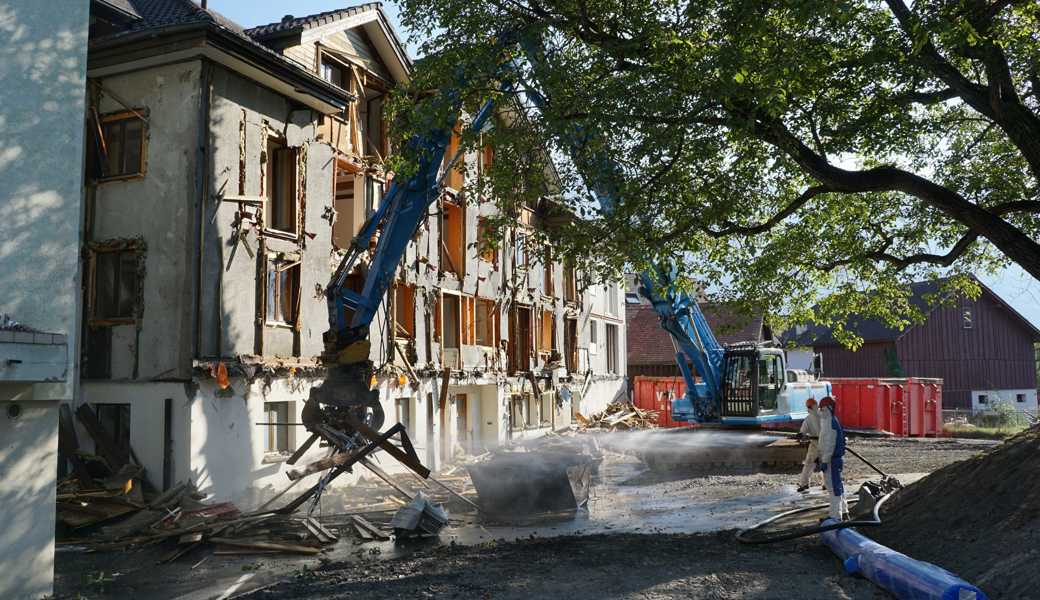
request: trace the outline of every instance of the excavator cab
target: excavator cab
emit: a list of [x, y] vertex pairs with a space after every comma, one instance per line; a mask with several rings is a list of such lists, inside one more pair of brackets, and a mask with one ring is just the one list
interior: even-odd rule
[[781, 399], [785, 382], [785, 359], [782, 349], [754, 346], [727, 347], [723, 364], [721, 416], [724, 423], [743, 424], [756, 424], [767, 421], [784, 420], [786, 406], [782, 406]]

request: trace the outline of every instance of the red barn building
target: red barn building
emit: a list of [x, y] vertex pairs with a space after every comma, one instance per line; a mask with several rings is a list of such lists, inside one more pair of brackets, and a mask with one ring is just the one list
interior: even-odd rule
[[912, 285], [912, 302], [926, 313], [925, 321], [901, 331], [890, 327], [876, 319], [851, 319], [847, 327], [863, 338], [864, 343], [856, 352], [850, 351], [837, 342], [828, 328], [820, 326], [798, 327], [783, 334], [784, 343], [811, 347], [823, 356], [824, 377], [914, 377], [943, 379], [943, 409], [990, 410], [997, 402], [1005, 402], [1019, 410], [1035, 414], [1037, 409], [1037, 356], [1034, 344], [1040, 340], [1040, 330], [983, 284], [979, 298], [952, 297], [932, 305], [927, 301], [941, 290], [936, 282], [920, 282]]

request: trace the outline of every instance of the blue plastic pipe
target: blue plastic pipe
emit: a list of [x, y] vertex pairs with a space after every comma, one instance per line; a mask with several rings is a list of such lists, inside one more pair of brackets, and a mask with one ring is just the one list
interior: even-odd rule
[[[987, 596], [982, 591], [948, 571], [930, 563], [916, 560], [873, 541], [851, 528], [826, 531], [821, 534], [824, 543], [842, 560], [845, 570], [850, 574], [861, 575], [901, 599], [924, 600], [986, 600]], [[837, 523], [831, 519], [823, 521], [824, 525]]]

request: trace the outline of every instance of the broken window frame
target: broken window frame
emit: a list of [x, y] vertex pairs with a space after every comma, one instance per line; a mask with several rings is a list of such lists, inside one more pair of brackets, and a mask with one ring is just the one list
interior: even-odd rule
[[555, 297], [555, 285], [554, 270], [552, 254], [552, 247], [547, 245], [544, 252], [543, 259], [543, 295], [550, 297]]
[[[147, 109], [143, 108], [132, 109], [99, 115], [95, 112], [94, 125], [92, 133], [93, 144], [89, 154], [88, 167], [88, 175], [93, 182], [102, 183], [142, 178], [146, 175], [147, 162], [146, 158], [148, 134]], [[138, 142], [138, 161], [135, 170], [126, 170], [126, 135], [128, 122], [140, 123], [140, 138]], [[118, 126], [120, 135], [118, 148], [121, 155], [119, 161], [122, 166], [121, 172], [106, 175], [105, 170], [109, 162], [109, 156], [116, 139], [110, 130]]]
[[[342, 63], [325, 53], [321, 53], [319, 57], [319, 76], [325, 81], [345, 90], [348, 88], [344, 84], [349, 83], [349, 67], [344, 67]], [[338, 81], [331, 75], [335, 72], [339, 72], [339, 79]]]
[[[466, 272], [466, 210], [464, 205], [455, 202], [446, 197], [441, 202], [440, 225], [439, 231], [440, 235], [440, 268], [443, 273], [451, 274], [462, 280]], [[458, 238], [457, 243], [449, 243], [448, 226], [458, 230]], [[449, 215], [456, 215], [460, 222], [456, 225], [449, 220]]]
[[[264, 308], [263, 306], [264, 324], [268, 327], [279, 327], [295, 329], [299, 321], [301, 294], [302, 263], [299, 256], [281, 253], [267, 253], [265, 262], [263, 288]], [[294, 295], [289, 301], [293, 303], [291, 319], [284, 319], [284, 313], [282, 321], [271, 317], [272, 304], [277, 306], [282, 297], [281, 286], [272, 291], [272, 273], [276, 274], [287, 273], [287, 277], [292, 286], [290, 290]]]
[[[288, 146], [286, 140], [278, 136], [269, 136], [265, 148], [263, 187], [262, 195], [264, 199], [264, 234], [296, 241], [300, 235], [300, 204], [298, 163], [299, 159], [299, 148]], [[289, 218], [291, 229], [282, 229], [283, 223], [275, 224], [275, 214], [281, 206], [281, 198], [276, 197], [276, 188], [281, 188], [282, 193], [289, 195], [287, 205], [292, 208]], [[288, 182], [283, 182], [278, 173], [278, 159], [284, 155], [289, 164], [287, 170]]]
[[404, 282], [397, 282], [393, 287], [393, 298], [394, 338], [409, 340], [415, 339], [415, 286]]
[[[500, 336], [500, 321], [498, 311], [494, 301], [477, 297], [475, 311], [475, 344], [482, 347], [491, 348], [497, 347]], [[482, 320], [484, 324], [485, 335], [482, 335], [481, 326]]]
[[[143, 240], [120, 240], [107, 242], [92, 242], [88, 244], [88, 290], [88, 325], [95, 328], [137, 323], [141, 317], [142, 309], [143, 281], [145, 250]], [[120, 306], [123, 301], [121, 284], [123, 273], [122, 255], [129, 255], [134, 259], [135, 273], [132, 289], [126, 291], [133, 296], [129, 300], [132, 304], [130, 315], [121, 315], [115, 316], [98, 314], [99, 303], [98, 296], [98, 256], [116, 254], [118, 264], [114, 274], [113, 291], [115, 305]]]
[[578, 277], [576, 269], [570, 261], [564, 262], [563, 274], [564, 298], [565, 302], [572, 304], [577, 304], [578, 298], [578, 286], [577, 281]]

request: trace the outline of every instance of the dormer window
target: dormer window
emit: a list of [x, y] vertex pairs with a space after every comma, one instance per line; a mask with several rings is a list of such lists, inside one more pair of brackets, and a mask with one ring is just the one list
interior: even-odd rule
[[344, 70], [341, 66], [326, 59], [321, 60], [321, 78], [343, 89], [345, 79], [344, 74]]

